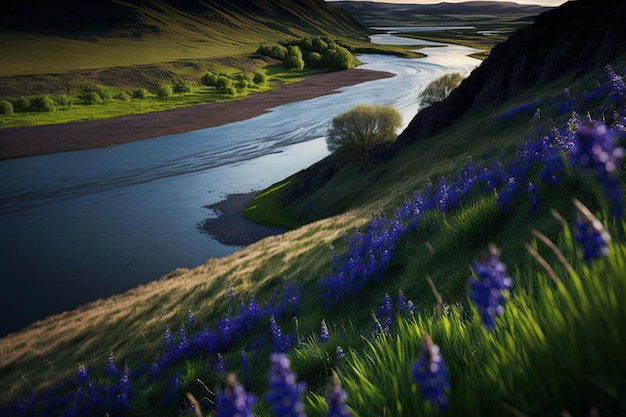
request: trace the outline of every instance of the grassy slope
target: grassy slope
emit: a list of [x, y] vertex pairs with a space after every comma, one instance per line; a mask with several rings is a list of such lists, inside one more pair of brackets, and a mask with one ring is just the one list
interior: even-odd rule
[[[489, 148], [511, 150], [522, 143], [522, 134], [529, 126], [530, 113], [510, 123], [495, 122], [493, 116], [530, 99], [561, 91], [566, 81], [527, 94], [501, 106], [469, 115], [446, 131], [421, 144], [412, 146], [388, 164], [364, 175], [354, 176], [356, 167], [348, 167], [309, 201], [321, 213], [342, 212], [278, 236], [266, 239], [230, 256], [210, 261], [196, 269], [175, 271], [162, 279], [128, 292], [37, 323], [23, 331], [0, 340], [0, 386], [11, 387], [3, 391], [1, 399], [5, 400], [17, 394], [47, 387], [75, 373], [77, 362], [100, 368], [110, 352], [114, 351], [119, 364], [127, 360], [132, 369], [142, 363], [151, 363], [163, 346], [163, 334], [166, 328], [177, 329], [189, 310], [194, 312], [197, 321], [212, 323], [229, 308], [236, 308], [237, 301], [230, 301], [228, 294], [231, 286], [238, 298], [252, 291], [260, 302], [269, 300], [274, 290], [281, 287], [284, 277], [303, 286], [304, 301], [300, 308], [299, 335], [316, 337], [321, 319], [332, 317], [330, 324], [336, 328], [355, 326], [358, 331], [368, 329], [371, 324], [370, 312], [377, 309], [385, 292], [395, 295], [400, 288], [423, 310], [429, 311], [435, 302], [423, 277], [430, 274], [448, 302], [463, 301], [468, 265], [490, 241], [495, 241], [503, 250], [505, 263], [519, 261], [521, 265], [530, 263], [529, 256], [522, 256], [521, 243], [529, 238], [529, 228], [538, 228], [553, 238], [558, 230], [547, 209], [554, 206], [565, 215], [571, 212], [567, 202], [573, 189], [565, 188], [545, 196], [547, 203], [539, 212], [529, 214], [525, 207], [494, 217], [493, 205], [487, 201], [480, 201], [446, 216], [434, 215], [423, 222], [418, 232], [401, 241], [384, 281], [370, 286], [359, 298], [328, 310], [319, 304], [319, 279], [330, 271], [331, 261], [328, 247], [333, 244], [340, 254], [345, 246], [341, 232], [366, 223], [374, 211], [395, 209], [427, 179], [458, 169], [468, 155], [476, 157]], [[219, 381], [203, 364], [208, 358], [191, 361], [192, 373], [185, 378], [185, 387], [200, 395], [204, 394], [195, 377], [210, 385]], [[258, 359], [251, 368], [253, 385], [263, 387], [266, 362]], [[477, 218], [480, 234], [475, 236], [472, 229], [460, 228], [471, 217]], [[238, 347], [224, 354], [228, 361], [237, 363]], [[424, 241], [429, 241], [435, 249], [433, 255], [427, 250]], [[270, 350], [268, 345], [261, 350], [260, 358], [266, 357]], [[293, 329], [293, 324], [282, 323], [285, 332]], [[303, 369], [302, 376], [317, 381]], [[254, 335], [241, 343], [253, 343]]]

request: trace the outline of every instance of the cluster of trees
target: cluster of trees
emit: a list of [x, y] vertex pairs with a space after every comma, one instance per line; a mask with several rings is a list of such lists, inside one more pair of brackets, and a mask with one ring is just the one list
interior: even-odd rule
[[218, 90], [234, 96], [241, 92], [253, 87], [259, 86], [267, 83], [268, 78], [265, 72], [259, 70], [250, 75], [251, 74], [238, 73], [232, 76], [224, 73], [217, 74], [210, 72], [203, 75], [201, 82], [204, 86], [214, 87]]
[[262, 44], [257, 50], [257, 54], [271, 57], [275, 59], [281, 60], [286, 67], [291, 70], [301, 70], [307, 66], [313, 68], [326, 68], [347, 69], [355, 67], [358, 63], [350, 50], [349, 46], [337, 40], [327, 36], [321, 36], [319, 37], [309, 38], [305, 37], [275, 44]]

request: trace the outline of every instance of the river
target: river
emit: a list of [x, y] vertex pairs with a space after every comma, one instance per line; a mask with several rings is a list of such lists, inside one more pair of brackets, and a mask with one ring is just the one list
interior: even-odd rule
[[[418, 96], [428, 82], [448, 72], [467, 74], [481, 62], [465, 55], [476, 51], [466, 47], [450, 45], [421, 49], [429, 56], [419, 59], [406, 59], [381, 55], [361, 55], [362, 68], [395, 73], [394, 77], [343, 88], [340, 93], [280, 106], [261, 116], [228, 125], [103, 148], [0, 161], [0, 337], [47, 316], [147, 283], [179, 267], [195, 267], [214, 257], [220, 257], [238, 251], [240, 247], [225, 246], [198, 230], [197, 225], [212, 214], [204, 206], [223, 200], [226, 195], [263, 189], [316, 162], [328, 154], [324, 137], [333, 117], [359, 103], [390, 104], [401, 112], [405, 127], [419, 109]], [[375, 35], [371, 41], [379, 43], [389, 41], [388, 35]]]

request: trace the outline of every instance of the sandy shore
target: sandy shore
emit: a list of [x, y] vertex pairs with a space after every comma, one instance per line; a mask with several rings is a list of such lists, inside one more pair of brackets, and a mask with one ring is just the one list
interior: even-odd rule
[[140, 115], [123, 116], [104, 120], [70, 123], [59, 125], [4, 129], [0, 130], [0, 160], [60, 152], [109, 146], [123, 143], [217, 126], [247, 119], [260, 115], [274, 107], [291, 102], [304, 100], [334, 93], [339, 88], [377, 79], [392, 77], [391, 73], [358, 69], [352, 69], [311, 75], [300, 82], [283, 86], [274, 90], [253, 95], [243, 100], [224, 103], [213, 103]]
[[206, 207], [214, 212], [217, 217], [207, 219], [199, 224], [198, 228], [205, 233], [213, 237], [222, 244], [230, 246], [246, 246], [266, 237], [279, 234], [284, 233], [287, 229], [270, 227], [257, 224], [243, 217], [243, 211], [254, 197], [259, 193], [251, 191], [250, 193], [232, 194], [228, 195], [224, 200]]

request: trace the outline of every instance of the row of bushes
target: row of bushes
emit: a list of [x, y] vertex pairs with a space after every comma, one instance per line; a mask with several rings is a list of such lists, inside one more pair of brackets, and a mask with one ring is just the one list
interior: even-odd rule
[[307, 66], [314, 68], [324, 68], [347, 69], [355, 67], [358, 62], [350, 50], [350, 46], [327, 36], [310, 38], [305, 37], [291, 40], [272, 45], [268, 44], [262, 44], [257, 50], [258, 54], [281, 60], [286, 67], [293, 70], [300, 70]]
[[[24, 96], [13, 99], [0, 99], [0, 114], [12, 114], [16, 112], [54, 112], [61, 108], [69, 108], [75, 104], [93, 105], [100, 104], [113, 100], [128, 101], [132, 99], [147, 99], [150, 93], [146, 88], [138, 88], [120, 92], [115, 95], [105, 87], [97, 85], [89, 85], [77, 96], [60, 95], [56, 96], [42, 95], [30, 98]], [[257, 70], [253, 75], [237, 74], [232, 78], [225, 74], [206, 73], [200, 80], [203, 85], [216, 87], [217, 89], [233, 95], [250, 87], [265, 84], [268, 76], [263, 72]], [[174, 94], [183, 94], [192, 92], [194, 88], [193, 83], [181, 79], [171, 84], [162, 84], [153, 92], [158, 98], [165, 99]]]

